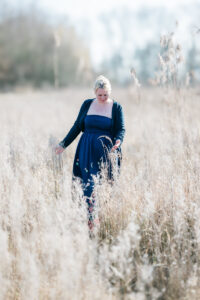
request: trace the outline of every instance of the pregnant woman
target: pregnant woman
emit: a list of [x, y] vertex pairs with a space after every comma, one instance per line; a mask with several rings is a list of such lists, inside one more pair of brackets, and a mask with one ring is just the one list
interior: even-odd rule
[[101, 75], [95, 80], [94, 90], [96, 97], [92, 99], [88, 99], [84, 101], [80, 109], [77, 119], [71, 129], [66, 136], [55, 149], [57, 155], [58, 154], [62, 153], [66, 147], [70, 145], [82, 130], [83, 133], [79, 141], [76, 151], [73, 167], [73, 177], [81, 179], [84, 195], [88, 205], [88, 224], [90, 229], [92, 229], [94, 225], [94, 218], [93, 214], [94, 210], [95, 200], [93, 193], [94, 185], [94, 176], [100, 175], [102, 165], [108, 169], [108, 178], [112, 180], [112, 170], [113, 168], [110, 157], [110, 152], [116, 152], [116, 158], [115, 162], [119, 168], [120, 164], [121, 155], [121, 145], [125, 134], [124, 120], [122, 108], [120, 104], [110, 98], [111, 89], [111, 85], [108, 79]]

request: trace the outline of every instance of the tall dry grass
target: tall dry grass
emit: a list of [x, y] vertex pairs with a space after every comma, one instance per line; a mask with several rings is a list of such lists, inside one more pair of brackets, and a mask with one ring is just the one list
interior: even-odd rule
[[1, 95], [0, 104], [1, 147], [0, 156], [1, 171], [0, 176], [1, 195], [0, 216], [0, 255], [1, 259], [0, 270], [0, 299], [57, 299], [62, 300], [127, 299], [164, 299], [199, 299], [200, 293], [199, 273], [200, 269], [199, 253], [200, 247], [200, 184], [200, 128], [199, 115], [200, 107], [198, 91], [191, 89], [175, 91], [155, 88], [151, 89], [141, 89], [138, 100], [138, 92], [130, 88], [125, 90], [114, 88], [113, 97], [121, 103], [125, 112], [126, 134], [123, 146], [123, 161], [120, 175], [112, 187], [106, 182], [96, 188], [97, 207], [101, 216], [101, 223], [94, 238], [90, 240], [87, 224], [86, 207], [81, 195], [81, 190], [78, 185], [72, 189], [71, 174], [73, 159], [77, 141], [70, 145], [60, 158], [52, 153], [52, 145], [62, 139], [74, 121], [82, 101], [93, 96], [89, 90], [67, 90], [60, 92], [43, 93], [38, 92]]

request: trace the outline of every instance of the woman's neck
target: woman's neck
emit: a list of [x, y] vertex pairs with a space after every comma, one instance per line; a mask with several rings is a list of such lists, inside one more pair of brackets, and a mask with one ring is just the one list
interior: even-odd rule
[[99, 101], [96, 97], [94, 100], [96, 100], [94, 101], [100, 105], [111, 104], [109, 103], [113, 102], [113, 100], [109, 98], [105, 101], [104, 102], [102, 101], [103, 102]]

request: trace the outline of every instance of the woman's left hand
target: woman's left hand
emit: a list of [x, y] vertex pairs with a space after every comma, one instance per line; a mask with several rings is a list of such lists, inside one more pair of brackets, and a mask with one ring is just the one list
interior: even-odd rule
[[113, 152], [120, 146], [121, 142], [120, 140], [116, 140], [115, 145], [111, 148], [111, 152]]

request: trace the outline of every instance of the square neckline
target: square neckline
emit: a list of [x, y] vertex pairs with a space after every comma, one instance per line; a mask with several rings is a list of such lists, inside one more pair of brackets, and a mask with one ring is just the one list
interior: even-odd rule
[[114, 101], [112, 98], [113, 103], [111, 113], [111, 117], [108, 117], [104, 115], [92, 114], [88, 114], [88, 112], [90, 108], [91, 105], [96, 98], [93, 98], [89, 106], [86, 116], [96, 116], [105, 117], [111, 120], [112, 120], [113, 113]]
[[88, 115], [87, 113], [86, 117], [91, 116], [104, 117], [109, 119], [112, 120], [112, 116], [111, 118], [103, 115], [94, 114], [90, 114]]

